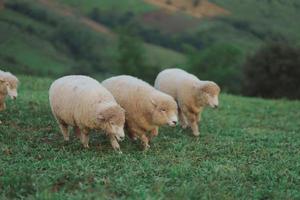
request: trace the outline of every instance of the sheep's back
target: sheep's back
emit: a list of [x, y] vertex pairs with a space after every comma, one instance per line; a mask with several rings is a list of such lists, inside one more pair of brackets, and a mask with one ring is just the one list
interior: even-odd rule
[[67, 76], [61, 78], [57, 80], [51, 85], [49, 93], [49, 97], [51, 108], [56, 117], [61, 119], [70, 124], [75, 124], [79, 117], [83, 118], [81, 119], [88, 118], [89, 113], [94, 113], [94, 105], [95, 105], [101, 102], [115, 101], [112, 95], [97, 81], [91, 78], [84, 76]]

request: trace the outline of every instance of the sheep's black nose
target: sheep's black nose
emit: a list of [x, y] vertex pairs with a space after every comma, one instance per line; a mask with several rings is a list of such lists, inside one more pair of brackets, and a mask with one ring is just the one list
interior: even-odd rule
[[17, 98], [18, 97], [13, 97], [13, 100], [16, 100]]
[[177, 121], [172, 121], [172, 122], [175, 126], [177, 123]]
[[218, 105], [215, 105], [214, 108], [217, 109], [218, 107]]

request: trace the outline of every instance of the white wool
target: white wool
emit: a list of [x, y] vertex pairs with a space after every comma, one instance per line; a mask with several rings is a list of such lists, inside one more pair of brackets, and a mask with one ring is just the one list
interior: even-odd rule
[[218, 101], [218, 97], [220, 90], [218, 86], [214, 82], [210, 81], [202, 81], [192, 74], [188, 73], [181, 69], [167, 69], [159, 73], [155, 81], [155, 88], [170, 95], [177, 101], [179, 108], [179, 116], [181, 125], [184, 127], [188, 126], [192, 128], [194, 135], [199, 135], [198, 126], [198, 122], [200, 118], [201, 113], [206, 106], [217, 107], [219, 102]]

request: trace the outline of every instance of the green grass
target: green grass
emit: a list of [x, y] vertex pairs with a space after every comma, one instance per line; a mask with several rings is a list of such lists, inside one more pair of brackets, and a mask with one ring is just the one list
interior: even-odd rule
[[148, 62], [153, 65], [159, 66], [161, 68], [168, 68], [171, 66], [180, 66], [185, 65], [186, 61], [186, 58], [184, 54], [180, 53], [177, 52], [170, 49], [168, 49], [155, 45], [149, 44], [145, 44], [145, 55], [146, 57], [149, 61]]
[[0, 129], [0, 199], [20, 198], [33, 199], [165, 199], [300, 199], [300, 139], [299, 135], [300, 129], [299, 116], [300, 102], [281, 100], [274, 101], [240, 97], [223, 94], [220, 99], [221, 105], [218, 110], [207, 109], [204, 113], [201, 128], [201, 135], [199, 139], [191, 136], [190, 131], [185, 131], [178, 128], [162, 128], [159, 135], [154, 141], [149, 152], [142, 152], [139, 144], [132, 142], [127, 138], [121, 143], [122, 155], [113, 152], [108, 140], [100, 134], [92, 133], [90, 150], [83, 149], [78, 139], [73, 136], [69, 143], [65, 143], [53, 118], [49, 108], [47, 91], [52, 80], [20, 76], [21, 83], [18, 100], [14, 102], [8, 100], [8, 109], [0, 114], [0, 118], [3, 122]]

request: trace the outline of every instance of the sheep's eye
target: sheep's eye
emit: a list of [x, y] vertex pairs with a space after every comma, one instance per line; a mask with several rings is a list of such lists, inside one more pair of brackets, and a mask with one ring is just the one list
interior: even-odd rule
[[161, 112], [165, 112], [166, 110], [165, 109], [161, 109]]

